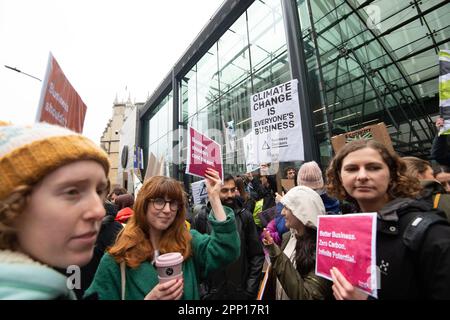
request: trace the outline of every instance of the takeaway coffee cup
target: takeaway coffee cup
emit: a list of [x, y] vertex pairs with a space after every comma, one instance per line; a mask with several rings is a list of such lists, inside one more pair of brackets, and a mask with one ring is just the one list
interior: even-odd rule
[[160, 283], [164, 283], [171, 280], [176, 279], [182, 279], [183, 276], [182, 269], [183, 256], [177, 252], [168, 253], [161, 255], [156, 258], [155, 265], [157, 269], [159, 281]]

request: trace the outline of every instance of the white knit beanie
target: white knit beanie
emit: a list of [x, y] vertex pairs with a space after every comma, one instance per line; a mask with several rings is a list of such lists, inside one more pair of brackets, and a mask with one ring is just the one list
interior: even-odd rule
[[302, 222], [305, 226], [312, 227], [317, 227], [317, 215], [325, 215], [325, 208], [321, 197], [313, 190], [305, 186], [296, 186], [288, 191], [281, 200], [282, 204], [292, 211], [293, 215]]

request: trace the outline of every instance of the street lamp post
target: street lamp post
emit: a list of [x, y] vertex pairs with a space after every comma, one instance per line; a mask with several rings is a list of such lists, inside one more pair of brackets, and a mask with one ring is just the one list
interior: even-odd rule
[[21, 73], [37, 80], [41, 82], [42, 82], [42, 80], [36, 77], [26, 73], [16, 68], [8, 66], [9, 65], [3, 65], [7, 68], [11, 70], [15, 71], [19, 73]]

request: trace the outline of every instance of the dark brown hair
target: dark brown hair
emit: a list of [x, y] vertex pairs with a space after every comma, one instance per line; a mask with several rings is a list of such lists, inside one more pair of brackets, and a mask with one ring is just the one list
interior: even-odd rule
[[115, 204], [116, 204], [119, 210], [120, 210], [127, 207], [132, 208], [134, 203], [134, 198], [132, 195], [128, 194], [122, 194], [124, 195], [119, 195], [115, 200]]
[[341, 200], [348, 200], [356, 203], [355, 199], [351, 198], [347, 193], [342, 184], [341, 173], [343, 160], [351, 153], [362, 149], [369, 148], [373, 149], [379, 152], [380, 156], [388, 167], [390, 172], [390, 181], [387, 192], [390, 200], [400, 197], [411, 197], [413, 198], [420, 192], [421, 188], [418, 179], [411, 177], [406, 174], [406, 164], [397, 154], [390, 151], [382, 144], [374, 140], [357, 140], [348, 143], [337, 153], [330, 163], [326, 172], [327, 180], [327, 190], [331, 196], [333, 196]]
[[249, 196], [245, 189], [245, 185], [244, 180], [240, 177], [236, 177], [235, 179], [235, 183], [238, 190], [240, 194], [240, 195], [244, 201], [247, 201], [249, 198]]
[[304, 233], [300, 236], [296, 236], [297, 241], [296, 242], [295, 256], [296, 266], [297, 270], [303, 278], [315, 268], [316, 250], [316, 243], [317, 231], [316, 229], [305, 226]]

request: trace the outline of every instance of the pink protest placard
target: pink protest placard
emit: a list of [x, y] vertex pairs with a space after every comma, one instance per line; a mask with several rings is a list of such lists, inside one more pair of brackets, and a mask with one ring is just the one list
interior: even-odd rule
[[365, 213], [363, 214], [327, 215], [318, 217], [317, 234], [316, 261], [316, 274], [332, 281], [330, 270], [332, 267], [336, 267], [352, 285], [377, 298], [376, 248], [376, 213]]
[[204, 178], [206, 169], [211, 168], [219, 172], [219, 176], [223, 181], [223, 169], [222, 162], [221, 147], [218, 143], [197, 131], [191, 127], [188, 128], [189, 133], [188, 142], [188, 152], [186, 173]]

